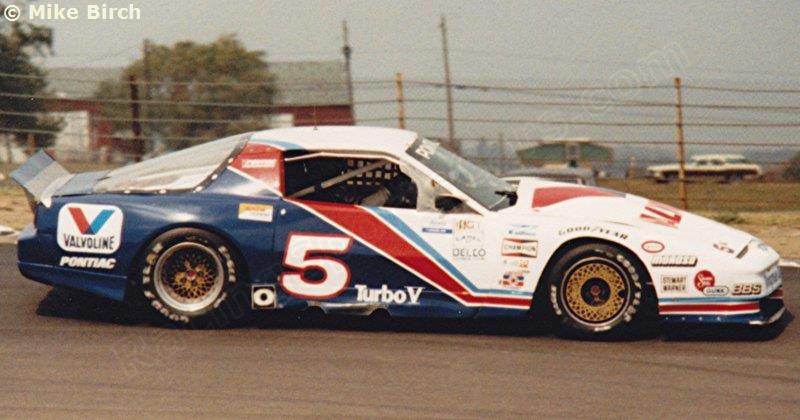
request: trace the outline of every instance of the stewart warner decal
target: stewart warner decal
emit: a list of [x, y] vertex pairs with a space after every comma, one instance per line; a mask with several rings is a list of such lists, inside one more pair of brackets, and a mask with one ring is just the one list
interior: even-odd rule
[[66, 204], [59, 210], [57, 230], [57, 239], [59, 247], [64, 251], [94, 254], [113, 254], [120, 248], [123, 219], [123, 213], [118, 207], [114, 206], [86, 204]]

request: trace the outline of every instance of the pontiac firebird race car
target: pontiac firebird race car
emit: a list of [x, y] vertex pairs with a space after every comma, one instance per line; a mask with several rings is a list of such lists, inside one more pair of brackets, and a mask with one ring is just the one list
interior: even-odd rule
[[616, 191], [526, 178], [516, 188], [443, 148], [437, 142], [403, 130], [357, 127], [321, 127], [268, 130], [225, 138], [107, 172], [69, 174], [48, 155], [40, 151], [12, 175], [26, 190], [35, 214], [34, 222], [21, 233], [18, 244], [19, 268], [26, 277], [46, 284], [77, 289], [120, 301], [140, 302], [138, 307], [170, 325], [211, 326], [243, 303], [254, 310], [299, 310], [315, 306], [328, 313], [372, 314], [378, 311], [397, 317], [526, 317], [554, 323], [561, 332], [590, 336], [622, 333], [656, 315], [667, 321], [763, 325], [776, 321], [784, 312], [778, 253], [751, 235], [660, 203]]

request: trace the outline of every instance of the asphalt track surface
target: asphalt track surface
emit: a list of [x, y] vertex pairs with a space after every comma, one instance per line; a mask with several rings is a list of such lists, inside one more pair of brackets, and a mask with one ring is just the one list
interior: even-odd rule
[[[695, 329], [683, 334], [670, 329], [650, 338], [624, 342], [584, 342], [563, 340], [546, 334], [520, 334], [504, 323], [406, 322], [384, 328], [373, 322], [357, 324], [347, 320], [297, 321], [296, 317], [267, 320], [250, 327], [212, 331], [188, 331], [152, 327], [118, 315], [125, 308], [111, 302], [60, 291], [23, 279], [15, 269], [14, 246], [0, 247], [0, 416], [23, 417], [145, 416], [150, 417], [248, 416], [409, 417], [471, 418], [476, 417], [765, 417], [800, 418], [800, 326], [789, 316], [776, 328], [761, 332], [748, 329]], [[798, 314], [800, 283], [792, 281], [785, 286], [789, 310]]]

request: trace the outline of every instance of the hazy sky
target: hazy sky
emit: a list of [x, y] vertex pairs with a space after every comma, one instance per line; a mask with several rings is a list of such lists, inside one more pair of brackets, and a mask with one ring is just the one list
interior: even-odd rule
[[[453, 81], [504, 85], [625, 85], [646, 83], [669, 84], [674, 76], [681, 76], [687, 84], [700, 82], [800, 87], [800, 1], [732, 1], [376, 1], [175, 1], [131, 0], [143, 13], [141, 21], [65, 21], [48, 23], [55, 29], [55, 57], [44, 60], [47, 66], [121, 66], [140, 56], [144, 37], [165, 45], [181, 40], [210, 41], [225, 33], [236, 33], [248, 48], [265, 50], [270, 60], [341, 59], [341, 27], [343, 18], [349, 23], [355, 79], [391, 79], [398, 70], [408, 79], [442, 80], [441, 38], [438, 26], [440, 15], [448, 17]], [[456, 135], [522, 138], [591, 137], [597, 139], [657, 139], [672, 142], [674, 127], [611, 127], [579, 125], [553, 126], [538, 124], [482, 124], [458, 122]], [[588, 120], [595, 121], [672, 121], [674, 108], [637, 109], [619, 108], [597, 110], [563, 107], [484, 107], [456, 104], [457, 117], [475, 117]], [[698, 139], [728, 139], [742, 141], [772, 139], [797, 141], [799, 128], [706, 128], [689, 126], [686, 133], [688, 142]], [[800, 105], [800, 95], [728, 94], [688, 90], [684, 95], [687, 102]], [[687, 108], [686, 121], [795, 121], [797, 112], [716, 111]], [[674, 101], [674, 91], [670, 90], [633, 91], [629, 99]], [[443, 104], [409, 105], [409, 115], [445, 117]], [[530, 100], [538, 97], [458, 91], [457, 98]], [[357, 106], [358, 117], [393, 117], [394, 104], [381, 107]], [[432, 136], [445, 134], [445, 123], [410, 121], [410, 127]], [[390, 86], [386, 91], [356, 90], [356, 99], [393, 99], [394, 93]], [[443, 98], [441, 90], [433, 92], [411, 91], [406, 96]], [[79, 0], [60, 3], [82, 9], [90, 2]], [[131, 1], [106, 1], [110, 5], [128, 5]]]
[[[671, 46], [680, 50], [688, 59], [681, 71], [686, 78], [793, 80], [800, 78], [800, 2], [666, 1], [351, 1], [221, 1], [205, 0], [187, 1], [126, 0], [105, 2], [110, 5], [133, 4], [142, 11], [142, 21], [72, 21], [50, 22], [56, 32], [55, 57], [47, 60], [48, 65], [104, 66], [125, 64], [139, 55], [144, 37], [164, 44], [186, 39], [209, 41], [225, 33], [236, 33], [249, 48], [265, 50], [273, 60], [341, 58], [341, 21], [347, 18], [350, 28], [356, 78], [389, 78], [398, 70], [412, 77], [441, 78], [439, 15], [448, 17], [454, 78], [487, 80], [508, 79], [605, 79], [611, 73], [634, 65], [652, 52]], [[84, 7], [90, 1], [61, 1], [61, 5]]]

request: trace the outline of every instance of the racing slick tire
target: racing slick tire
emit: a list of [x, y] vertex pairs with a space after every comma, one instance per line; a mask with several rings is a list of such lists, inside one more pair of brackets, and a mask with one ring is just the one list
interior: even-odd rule
[[226, 241], [214, 234], [203, 230], [191, 228], [180, 228], [163, 233], [154, 239], [143, 252], [136, 275], [132, 276], [139, 301], [145, 307], [151, 321], [158, 325], [182, 328], [222, 328], [237, 324], [244, 320], [248, 309], [245, 294], [238, 285], [241, 281], [237, 277], [237, 258], [233, 255], [234, 251]]
[[647, 271], [632, 254], [614, 245], [599, 242], [580, 245], [562, 254], [550, 272], [548, 290], [556, 334], [570, 338], [591, 339], [634, 337], [642, 332], [642, 328], [655, 314], [654, 304], [656, 300]]

